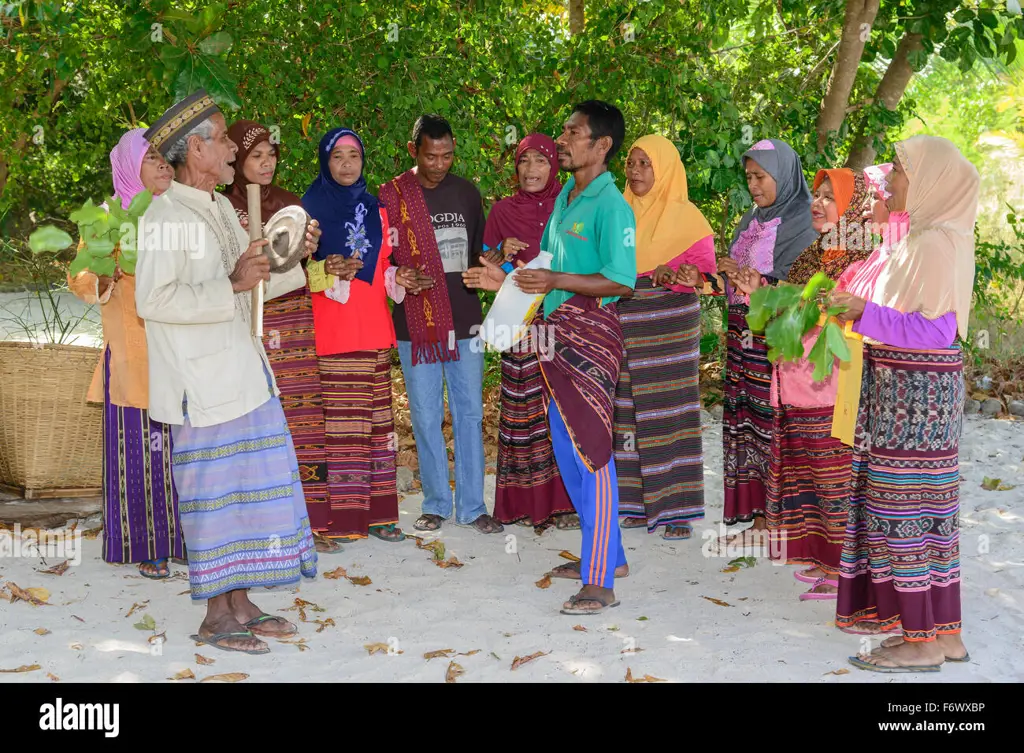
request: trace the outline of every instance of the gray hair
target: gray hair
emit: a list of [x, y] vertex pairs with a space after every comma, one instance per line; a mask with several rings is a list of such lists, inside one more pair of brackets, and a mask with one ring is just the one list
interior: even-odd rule
[[213, 137], [214, 125], [210, 118], [206, 118], [181, 137], [178, 140], [167, 152], [166, 159], [171, 166], [176, 168], [184, 165], [188, 149], [189, 139], [193, 136], [198, 136], [205, 141], [209, 141]]

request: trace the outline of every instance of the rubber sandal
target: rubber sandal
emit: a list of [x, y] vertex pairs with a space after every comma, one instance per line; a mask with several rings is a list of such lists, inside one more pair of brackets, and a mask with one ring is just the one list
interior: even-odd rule
[[[168, 560], [167, 558], [156, 560], [146, 560], [140, 563], [139, 574], [148, 579], [158, 580], [167, 579], [170, 575]], [[145, 573], [140, 566], [146, 564], [153, 565], [159, 571], [155, 574]]]
[[582, 615], [599, 614], [610, 608], [616, 607], [620, 605], [620, 601], [616, 600], [608, 605], [596, 597], [581, 597], [577, 594], [570, 597], [569, 602], [574, 605], [583, 602], [596, 602], [602, 606], [597, 610], [578, 608], [574, 606], [568, 609], [562, 608], [560, 612], [567, 615]]
[[805, 583], [815, 583], [821, 576], [816, 577], [807, 575], [802, 571], [795, 571], [794, 574], [794, 578], [799, 581]]
[[647, 522], [645, 518], [629, 517], [627, 516], [622, 519], [619, 526], [623, 529], [632, 529], [647, 528]]
[[226, 651], [243, 653], [253, 655], [260, 655], [270, 653], [269, 645], [263, 649], [252, 649], [248, 650], [221, 645], [219, 642], [229, 638], [239, 637], [248, 638], [252, 638], [257, 637], [252, 633], [247, 631], [245, 632], [232, 632], [215, 634], [205, 639], [197, 634], [190, 636], [196, 642]]
[[[691, 525], [685, 524], [683, 525], [670, 525], [666, 526], [662, 535], [663, 540], [687, 540], [691, 538], [693, 533]], [[674, 529], [682, 529], [685, 533], [682, 535], [669, 535], [669, 531]]]
[[960, 663], [967, 663], [971, 661], [971, 658], [969, 652], [962, 657], [958, 658], [945, 657], [945, 662]]
[[828, 585], [838, 589], [838, 582], [822, 577], [814, 581], [811, 589], [799, 595], [799, 600], [836, 600], [839, 593], [835, 592], [830, 593], [824, 592], [814, 592], [814, 589], [822, 585]]
[[415, 530], [422, 531], [436, 531], [440, 529], [444, 519], [440, 516], [431, 514], [423, 514], [414, 524]]
[[381, 534], [381, 531], [386, 531], [393, 532], [398, 530], [395, 524], [390, 524], [383, 526], [373, 526], [368, 529], [368, 535], [369, 535], [389, 543], [398, 543], [405, 540], [406, 535], [399, 530], [399, 537], [386, 537]]
[[941, 670], [941, 665], [921, 665], [899, 666], [881, 666], [870, 663], [863, 660], [858, 657], [852, 656], [848, 658], [849, 663], [860, 669], [881, 673], [916, 673], [937, 672]]
[[291, 624], [286, 620], [279, 616], [264, 614], [251, 620], [243, 625], [254, 635], [263, 638], [270, 638], [281, 639], [293, 637], [299, 633], [293, 624], [293, 630], [289, 632], [274, 633], [268, 632], [258, 632], [253, 628], [256, 628], [264, 623], [272, 621]]
[[[491, 516], [483, 514], [468, 525], [481, 533], [487, 535], [491, 535], [503, 532], [504, 531], [504, 527], [501, 523]], [[491, 522], [497, 526], [490, 530], [485, 530], [477, 523], [486, 517]]]

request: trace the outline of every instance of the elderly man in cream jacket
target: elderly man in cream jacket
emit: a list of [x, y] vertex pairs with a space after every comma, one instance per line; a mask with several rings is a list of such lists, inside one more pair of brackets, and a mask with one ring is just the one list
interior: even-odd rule
[[[265, 614], [248, 599], [248, 588], [289, 585], [316, 574], [317, 559], [292, 441], [275, 382], [261, 339], [250, 334], [250, 291], [261, 282], [267, 282], [266, 298], [272, 298], [305, 285], [305, 274], [301, 265], [284, 274], [272, 274], [262, 248], [266, 241], [250, 243], [229, 202], [214, 188], [232, 182], [235, 145], [227, 136], [225, 118], [205, 92], [198, 92], [172, 107], [145, 135], [175, 169], [175, 180], [168, 191], [154, 199], [139, 224], [136, 302], [139, 316], [145, 320], [149, 349], [151, 417], [172, 426], [172, 473], [179, 496], [180, 518], [187, 552], [192, 599], [208, 599], [206, 617], [193, 639], [224, 650], [258, 654], [270, 652], [266, 642], [256, 636], [283, 638], [296, 634], [296, 627], [282, 617]], [[306, 255], [315, 251], [320, 232], [313, 222], [306, 235]]]

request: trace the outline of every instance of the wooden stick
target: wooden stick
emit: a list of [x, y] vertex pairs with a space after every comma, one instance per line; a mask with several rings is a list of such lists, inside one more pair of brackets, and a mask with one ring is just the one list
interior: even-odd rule
[[[263, 240], [260, 196], [260, 185], [251, 182], [247, 187], [249, 242]], [[261, 280], [258, 285], [252, 289], [251, 306], [251, 332], [254, 337], [263, 338], [263, 307], [265, 290], [264, 289], [265, 283]]]

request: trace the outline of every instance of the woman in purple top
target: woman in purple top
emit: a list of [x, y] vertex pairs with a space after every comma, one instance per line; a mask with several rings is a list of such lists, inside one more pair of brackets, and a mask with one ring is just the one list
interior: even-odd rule
[[863, 368], [853, 452], [850, 510], [841, 557], [836, 625], [847, 632], [870, 635], [897, 632], [873, 652], [849, 658], [854, 667], [877, 672], [935, 672], [947, 661], [969, 661], [961, 636], [958, 446], [965, 395], [961, 350], [954, 338], [966, 339], [974, 275], [974, 230], [980, 182], [978, 172], [947, 139], [917, 136], [896, 145], [897, 159], [888, 180], [890, 211], [908, 210], [910, 231], [883, 254], [867, 261], [846, 291], [833, 293], [832, 303], [848, 307], [843, 319], [855, 322], [854, 330], [864, 337]]

